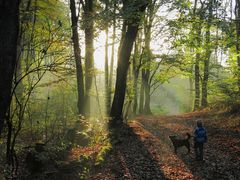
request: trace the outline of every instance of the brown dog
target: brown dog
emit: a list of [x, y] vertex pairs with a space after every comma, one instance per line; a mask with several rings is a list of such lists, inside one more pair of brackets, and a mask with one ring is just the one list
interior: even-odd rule
[[184, 146], [188, 149], [188, 153], [190, 153], [190, 144], [189, 139], [190, 141], [191, 135], [189, 133], [185, 133], [187, 134], [187, 138], [185, 139], [179, 139], [175, 136], [169, 136], [170, 140], [171, 140], [174, 147], [175, 154], [176, 152], [177, 154], [177, 148], [180, 147]]

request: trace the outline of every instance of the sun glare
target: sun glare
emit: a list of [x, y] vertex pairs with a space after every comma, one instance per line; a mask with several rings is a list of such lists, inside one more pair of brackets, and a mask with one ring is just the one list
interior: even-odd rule
[[[99, 69], [100, 70], [104, 70], [105, 60], [105, 50], [106, 36], [105, 32], [101, 32], [97, 38], [95, 39], [94, 46], [95, 46], [94, 59], [95, 68]], [[109, 40], [108, 45], [109, 43], [108, 52], [108, 65], [110, 65], [111, 58], [112, 54], [112, 40], [110, 37]], [[116, 44], [115, 45], [115, 58], [114, 65], [116, 65], [116, 59], [118, 43]]]

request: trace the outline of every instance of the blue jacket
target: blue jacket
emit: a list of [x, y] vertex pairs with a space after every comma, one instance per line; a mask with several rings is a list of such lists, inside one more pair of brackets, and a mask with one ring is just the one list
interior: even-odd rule
[[194, 132], [194, 142], [203, 143], [205, 143], [207, 140], [207, 133], [205, 129], [206, 128], [201, 127], [197, 127]]

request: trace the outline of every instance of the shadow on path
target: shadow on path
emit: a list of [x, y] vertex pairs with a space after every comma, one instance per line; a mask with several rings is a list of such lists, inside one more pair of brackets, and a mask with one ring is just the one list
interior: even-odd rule
[[111, 140], [113, 145], [113, 156], [117, 158], [112, 162], [113, 166], [111, 167], [111, 171], [114, 175], [115, 179], [128, 179], [157, 180], [166, 179], [164, 176], [158, 163], [152, 156], [141, 140], [138, 135], [134, 133], [132, 128], [125, 124], [123, 124], [122, 127], [115, 131], [113, 136]]
[[[182, 161], [186, 169], [190, 170], [194, 177], [198, 179], [227, 179], [234, 180], [240, 178], [240, 173], [239, 150], [240, 146], [239, 133], [238, 135], [230, 130], [224, 129], [220, 129], [216, 130], [211, 126], [206, 126], [209, 134], [208, 142], [205, 146], [205, 161], [201, 162], [195, 161], [192, 147], [191, 154], [186, 156], [186, 152], [184, 148], [182, 148], [178, 151], [177, 158], [175, 161], [176, 164]], [[187, 120], [182, 117], [175, 118], [175, 117], [168, 118], [161, 117], [157, 119], [157, 117], [153, 117], [144, 120], [142, 119], [138, 119], [148, 131], [153, 134], [163, 143], [164, 142], [170, 153], [172, 148], [169, 139], [168, 141], [168, 136], [172, 134], [180, 135], [193, 130], [194, 123], [195, 123], [194, 119], [189, 119]], [[159, 149], [160, 153], [163, 151]]]

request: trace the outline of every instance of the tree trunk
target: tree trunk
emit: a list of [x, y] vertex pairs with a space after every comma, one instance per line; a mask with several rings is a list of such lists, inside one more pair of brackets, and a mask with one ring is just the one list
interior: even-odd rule
[[116, 83], [115, 88], [115, 92], [112, 106], [110, 116], [115, 118], [117, 119], [121, 119], [122, 121], [122, 112], [125, 95], [126, 85], [127, 73], [129, 65], [129, 60], [133, 44], [134, 41], [137, 33], [138, 27], [139, 26], [135, 26], [131, 25], [133, 26], [129, 26], [126, 33], [126, 37], [124, 38], [122, 46], [120, 50], [118, 62], [117, 73]]
[[133, 115], [136, 115], [137, 114], [138, 100], [138, 77], [135, 72], [134, 76], [133, 89], [134, 93], [133, 106]]
[[140, 93], [139, 108], [139, 114], [142, 114], [143, 113], [144, 99], [144, 86], [145, 88], [144, 83], [144, 79], [145, 71], [143, 68], [142, 70], [141, 85]]
[[[109, 32], [108, 27], [108, 18], [106, 21], [106, 28], [105, 32], [106, 34], [105, 51], [105, 100], [106, 110], [106, 114], [109, 114], [110, 112], [111, 93], [111, 89], [109, 87], [109, 67], [108, 63], [109, 65], [108, 54], [108, 36]], [[106, 3], [106, 8], [105, 8], [107, 15], [106, 13], [106, 17], [108, 17], [108, 4], [109, 4], [108, 0], [104, 3]]]
[[78, 28], [78, 18], [76, 15], [76, 13], [75, 0], [70, 0], [71, 19], [72, 23], [72, 37], [74, 52], [75, 61], [76, 65], [77, 86], [78, 94], [78, 108], [79, 114], [85, 115], [84, 108], [84, 88], [83, 73], [81, 55], [81, 51], [79, 43]]
[[158, 8], [154, 6], [156, 5], [156, 1], [154, 1], [150, 0], [149, 2], [149, 6], [148, 6], [144, 21], [144, 27], [145, 47], [144, 53], [146, 57], [146, 67], [144, 79], [145, 100], [144, 107], [144, 114], [152, 114], [150, 107], [150, 96], [151, 82], [150, 78], [151, 70], [152, 52], [150, 46], [152, 31], [153, 22], [154, 18], [154, 8]]
[[[199, 51], [196, 52], [195, 67], [194, 75], [195, 79], [194, 78], [195, 82], [195, 95], [194, 106], [194, 110], [198, 110], [200, 106], [200, 71], [199, 64], [201, 56]], [[197, 38], [198, 48], [201, 44], [201, 38], [200, 40], [201, 33], [201, 29], [199, 29], [197, 34], [198, 37]]]
[[145, 98], [144, 109], [143, 113], [144, 111], [144, 114], [152, 114], [150, 107], [150, 85], [149, 81], [150, 75], [150, 67], [148, 67], [148, 69], [146, 71], [144, 82]]
[[197, 52], [196, 56], [195, 67], [195, 95], [194, 106], [194, 110], [195, 110], [199, 109], [200, 105], [200, 72], [199, 67], [200, 53]]
[[114, 2], [113, 18], [113, 32], [112, 45], [112, 49], [111, 60], [110, 67], [109, 82], [109, 97], [108, 101], [110, 102], [106, 102], [109, 104], [109, 112], [110, 114], [110, 109], [112, 96], [111, 94], [112, 90], [113, 74], [114, 57], [115, 55], [115, 47], [116, 31], [116, 15], [115, 17], [116, 11], [116, 2]]
[[210, 36], [210, 32], [212, 16], [212, 1], [213, 0], [209, 1], [209, 15], [206, 30], [206, 55], [204, 61], [204, 72], [202, 86], [202, 96], [201, 105], [203, 108], [207, 107], [208, 103], [207, 97], [208, 93], [208, 85], [209, 71], [209, 67], [210, 57], [212, 52], [211, 47]]
[[[196, 49], [195, 63], [194, 65], [195, 69], [194, 73], [195, 87], [195, 94], [194, 107], [194, 111], [199, 109], [200, 105], [200, 67], [199, 67], [201, 55], [199, 51], [197, 50]], [[197, 32], [196, 33], [196, 38], [195, 36], [197, 43], [197, 47], [198, 49], [201, 45], [201, 38], [202, 22], [203, 16], [204, 15], [200, 14], [200, 18], [199, 22], [193, 25], [193, 31]], [[197, 0], [195, 0], [194, 9], [194, 14], [193, 12], [194, 17], [194, 21], [196, 20], [195, 15], [196, 17], [195, 10], [196, 12]]]
[[238, 87], [239, 95], [240, 93], [240, 41], [239, 43], [240, 39], [239, 41], [240, 35], [240, 0], [236, 0], [235, 16], [236, 18], [236, 39], [237, 39], [236, 43], [237, 59], [237, 64], [238, 68], [237, 71]]
[[17, 44], [19, 28], [19, 0], [1, 0], [0, 3], [0, 59], [0, 113], [0, 135], [2, 132], [3, 126], [6, 119], [6, 113], [7, 113], [10, 106], [11, 100], [11, 95], [12, 83], [14, 72], [16, 67], [17, 55]]
[[93, 0], [86, 0], [85, 3], [84, 17], [85, 27], [84, 32], [85, 30], [85, 114], [86, 116], [90, 116], [90, 92], [92, 84], [94, 71], [94, 43], [93, 45], [94, 37], [94, 26], [93, 15], [94, 11], [93, 6]]
[[192, 77], [189, 77], [189, 92], [190, 90], [189, 95], [189, 112], [192, 111], [193, 107], [193, 101], [194, 93], [193, 95], [194, 87], [194, 82]]
[[7, 122], [8, 131], [7, 136], [7, 142], [6, 146], [7, 144], [6, 151], [6, 158], [7, 164], [11, 165], [13, 163], [12, 161], [12, 157], [13, 157], [11, 153], [11, 149], [12, 135], [12, 131], [13, 127], [12, 126], [12, 122]]
[[138, 45], [138, 41], [135, 41], [134, 51], [133, 60], [132, 67], [133, 65], [133, 91], [134, 95], [133, 102], [133, 115], [136, 115], [137, 111], [138, 101], [138, 81], [139, 69], [137, 61], [139, 53]]
[[[127, 30], [120, 49], [118, 60], [117, 75], [115, 88], [115, 92], [114, 96], [111, 110], [110, 115], [113, 119], [112, 121], [113, 123], [122, 122], [122, 113], [125, 95], [127, 74], [129, 66], [129, 61], [134, 42], [136, 38], [138, 30], [138, 28], [141, 18], [139, 14], [144, 12], [147, 4], [141, 4], [137, 10], [136, 9], [137, 17], [136, 14], [132, 18], [134, 19], [130, 19], [127, 23]], [[136, 3], [134, 2], [124, 2], [131, 5], [131, 3]]]

